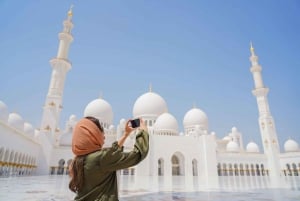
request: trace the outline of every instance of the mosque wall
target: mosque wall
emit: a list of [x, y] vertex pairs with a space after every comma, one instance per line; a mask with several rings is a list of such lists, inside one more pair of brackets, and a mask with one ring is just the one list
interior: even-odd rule
[[221, 176], [234, 176], [232, 175], [239, 176], [253, 176], [268, 175], [268, 164], [266, 155], [257, 153], [222, 153], [217, 155], [218, 164], [217, 169], [218, 167], [218, 175]]
[[56, 174], [60, 175], [67, 174], [69, 173], [68, 169], [71, 162], [74, 156], [74, 155], [72, 152], [71, 147], [67, 146], [61, 146], [59, 147], [55, 147], [52, 151], [52, 153], [49, 168], [49, 174]]
[[12, 127], [5, 123], [0, 120], [0, 134], [1, 138], [0, 147], [0, 176], [21, 175], [28, 175], [35, 174], [38, 163], [39, 157], [40, 159], [41, 148], [40, 144], [34, 140], [34, 138], [23, 132], [18, 129]]
[[298, 152], [290, 152], [286, 153], [282, 153], [280, 156], [280, 163], [281, 169], [284, 175], [287, 176], [300, 176], [300, 153]]

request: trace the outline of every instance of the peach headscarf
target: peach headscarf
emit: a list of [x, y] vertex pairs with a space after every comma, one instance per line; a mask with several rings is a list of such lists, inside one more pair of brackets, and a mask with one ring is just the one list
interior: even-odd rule
[[73, 153], [77, 156], [85, 155], [101, 149], [104, 143], [104, 138], [100, 135], [103, 135], [99, 129], [95, 124], [95, 123], [88, 119], [84, 118], [83, 117], [76, 125], [73, 132], [72, 145], [72, 149]]

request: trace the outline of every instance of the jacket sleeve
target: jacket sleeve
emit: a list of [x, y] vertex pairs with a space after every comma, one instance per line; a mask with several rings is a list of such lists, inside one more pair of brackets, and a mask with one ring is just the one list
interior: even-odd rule
[[149, 133], [143, 130], [137, 134], [136, 139], [133, 150], [129, 152], [123, 152], [123, 147], [119, 147], [117, 142], [113, 143], [111, 148], [105, 150], [100, 161], [100, 166], [101, 166], [107, 171], [113, 171], [130, 167], [135, 165], [142, 161], [147, 155], [149, 150]]

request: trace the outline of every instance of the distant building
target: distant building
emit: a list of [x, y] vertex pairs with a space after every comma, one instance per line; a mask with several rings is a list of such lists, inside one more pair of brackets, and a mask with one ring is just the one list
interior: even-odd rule
[[[152, 91], [151, 86], [149, 91], [137, 98], [133, 108], [133, 117], [144, 119], [149, 127], [150, 139], [150, 149], [149, 154], [145, 160], [137, 166], [120, 171], [122, 175], [159, 176], [164, 177], [185, 176], [187, 184], [192, 184], [196, 178], [197, 182], [207, 187], [216, 188], [223, 182], [229, 181], [231, 177], [253, 181], [266, 177], [268, 182], [265, 187], [281, 187], [286, 177], [299, 177], [300, 171], [300, 155], [298, 142], [288, 139], [284, 144], [284, 152], [280, 153], [279, 144], [274, 120], [271, 114], [267, 97], [269, 89], [265, 87], [257, 57], [251, 44], [250, 52], [251, 72], [253, 76], [255, 87], [252, 92], [257, 100], [259, 115], [258, 119], [263, 149], [262, 151], [253, 140], [244, 146], [242, 134], [236, 127], [232, 128], [230, 133], [222, 138], [218, 138], [214, 132], [210, 132], [209, 127], [208, 117], [201, 109], [194, 107], [187, 111], [183, 119], [183, 132], [179, 131], [177, 119], [169, 113], [167, 103], [160, 95]], [[36, 129], [18, 114], [9, 112], [6, 104], [0, 101], [0, 177], [15, 175], [68, 174], [68, 167], [73, 157], [71, 148], [72, 131], [78, 120], [73, 114], [67, 121], [64, 129], [59, 129], [60, 115], [63, 109], [62, 102], [66, 75], [71, 68], [71, 63], [68, 59], [68, 52], [73, 39], [71, 32], [73, 27], [72, 19], [73, 11], [69, 10], [67, 18], [63, 23], [64, 29], [59, 35], [59, 46], [57, 56], [50, 61], [52, 72], [49, 88], [43, 109], [40, 128]], [[93, 116], [98, 118], [105, 130], [106, 136], [105, 147], [109, 145], [124, 133], [125, 119], [121, 119], [116, 127], [113, 124], [113, 110], [110, 104], [100, 97], [88, 103], [84, 112], [84, 116]], [[134, 132], [125, 144], [125, 149], [130, 150], [135, 142]]]

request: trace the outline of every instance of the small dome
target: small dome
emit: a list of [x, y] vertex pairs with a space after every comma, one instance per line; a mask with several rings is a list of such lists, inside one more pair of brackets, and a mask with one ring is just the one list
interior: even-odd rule
[[5, 121], [3, 122], [7, 122], [8, 118], [8, 110], [6, 104], [4, 102], [0, 101], [0, 120]]
[[229, 136], [233, 137], [234, 138], [239, 137], [241, 134], [236, 127], [232, 127], [231, 132], [230, 134], [229, 132]]
[[70, 114], [69, 121], [75, 122], [73, 121], [76, 121], [76, 117], [73, 113], [71, 116]]
[[239, 152], [239, 146], [235, 141], [231, 141], [227, 143], [226, 147], [226, 151], [231, 152]]
[[167, 105], [164, 99], [159, 95], [153, 92], [149, 92], [142, 95], [136, 100], [134, 105], [133, 108], [133, 117], [136, 118], [144, 116], [150, 116], [157, 117], [162, 114], [169, 111], [168, 110]]
[[194, 108], [190, 110], [185, 114], [183, 121], [183, 124], [185, 128], [191, 127], [193, 126], [200, 125], [201, 129], [206, 130], [208, 130], [208, 119], [206, 114], [201, 110], [197, 108]]
[[24, 126], [24, 122], [22, 118], [19, 114], [15, 113], [10, 113], [8, 119], [8, 124], [13, 127], [19, 130], [23, 131]]
[[87, 105], [84, 111], [84, 116], [92, 116], [99, 119], [100, 122], [109, 123], [107, 124], [112, 124], [113, 118], [113, 113], [111, 105], [106, 101], [100, 98], [92, 101]]
[[287, 140], [284, 144], [285, 153], [286, 152], [298, 152], [299, 150], [299, 146], [297, 142], [292, 139]]
[[25, 122], [24, 125], [24, 132], [28, 135], [33, 137], [35, 132], [33, 126], [29, 123]]
[[229, 136], [225, 136], [222, 140], [231, 141], [233, 139]]
[[126, 120], [123, 118], [121, 119], [119, 124], [121, 125], [125, 125], [126, 124]]
[[177, 121], [174, 116], [169, 113], [162, 113], [157, 119], [154, 125], [154, 129], [158, 131], [161, 130], [167, 131], [165, 130], [171, 131], [175, 133], [178, 133], [178, 125]]
[[114, 129], [114, 125], [110, 125], [109, 128], [109, 130], [113, 130]]
[[236, 127], [232, 127], [231, 131], [233, 132], [237, 132], [237, 128]]
[[249, 142], [246, 147], [246, 151], [250, 153], [259, 153], [259, 148], [257, 144], [253, 142]]

